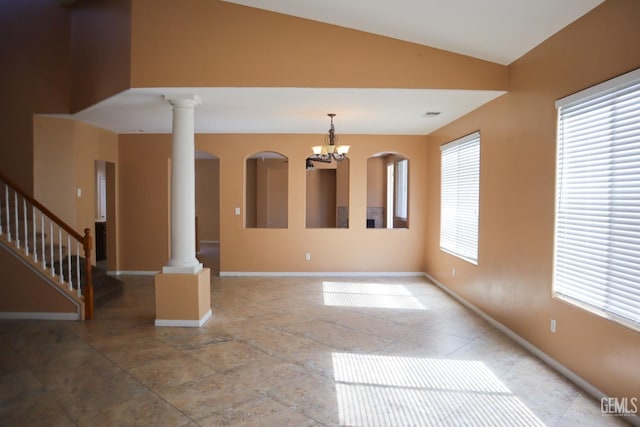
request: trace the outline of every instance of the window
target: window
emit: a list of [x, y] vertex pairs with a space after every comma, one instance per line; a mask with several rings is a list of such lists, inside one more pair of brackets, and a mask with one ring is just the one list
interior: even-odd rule
[[640, 69], [557, 101], [558, 119], [555, 250], [554, 263], [554, 294], [626, 325], [640, 326]]
[[478, 261], [478, 220], [479, 198], [480, 146], [480, 134], [477, 132], [446, 144], [441, 147], [441, 216], [440, 245], [441, 249], [477, 265]]
[[382, 152], [367, 158], [367, 209], [366, 214], [367, 228], [407, 229], [409, 225], [409, 159], [400, 153]]
[[408, 173], [408, 160], [404, 159], [396, 162], [396, 169], [397, 177], [395, 183], [395, 193], [396, 197], [395, 212], [396, 217], [405, 220], [407, 219], [408, 207], [407, 199]]

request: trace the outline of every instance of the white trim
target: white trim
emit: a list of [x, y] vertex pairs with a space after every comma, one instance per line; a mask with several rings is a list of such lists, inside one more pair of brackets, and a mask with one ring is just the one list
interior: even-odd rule
[[624, 86], [636, 80], [640, 79], [640, 68], [629, 72], [591, 87], [588, 88], [562, 98], [555, 101], [556, 108], [563, 107], [576, 101], [587, 99], [587, 98], [597, 96], [605, 92], [612, 91], [622, 86]]
[[262, 277], [260, 276], [269, 277], [343, 277], [420, 277], [424, 276], [425, 272], [320, 272], [322, 271], [314, 272], [246, 272], [220, 271], [220, 277]]
[[183, 320], [177, 319], [173, 320], [165, 319], [155, 319], [155, 327], [200, 327], [204, 325], [212, 316], [212, 311], [210, 308], [207, 313], [199, 320]]
[[[535, 356], [567, 378], [594, 398], [598, 400], [609, 396], [557, 361], [504, 325], [496, 320], [437, 280], [428, 273], [424, 273], [425, 277], [453, 298], [476, 314], [520, 345]], [[636, 416], [623, 416], [624, 420], [636, 426], [640, 426], [640, 417]]]
[[472, 140], [480, 138], [480, 131], [476, 129], [476, 131], [452, 141], [445, 143], [440, 146], [440, 150], [442, 151], [446, 149], [451, 149], [459, 145], [472, 141]]
[[56, 320], [75, 321], [80, 320], [80, 313], [72, 313], [68, 312], [64, 313], [60, 312], [0, 312], [0, 319], [6, 320], [11, 319], [19, 319], [42, 320]]
[[119, 270], [117, 271], [107, 271], [108, 276], [109, 275], [115, 276], [126, 275], [154, 275], [160, 273], [160, 271], [133, 271]]

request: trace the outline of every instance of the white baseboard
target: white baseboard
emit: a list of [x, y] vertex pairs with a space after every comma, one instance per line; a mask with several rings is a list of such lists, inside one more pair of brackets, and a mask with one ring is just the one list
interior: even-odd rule
[[76, 321], [81, 319], [79, 313], [70, 313], [48, 312], [0, 312], [0, 319], [4, 319], [9, 320], [9, 319], [32, 320], [55, 320]]
[[[603, 398], [610, 397], [600, 390], [547, 354], [501, 323], [496, 320], [474, 305], [472, 304], [427, 273], [423, 275], [441, 289], [463, 305], [485, 320], [498, 330], [506, 335], [535, 356], [557, 371], [594, 398], [599, 401]], [[640, 426], [640, 416], [623, 416], [624, 420], [636, 426]]]
[[237, 272], [229, 271], [220, 271], [220, 277], [304, 277], [423, 277], [425, 273], [421, 272], [251, 272], [241, 271]]
[[155, 327], [200, 327], [204, 325], [212, 316], [212, 311], [210, 308], [207, 313], [199, 320], [192, 320], [170, 319], [172, 320], [164, 319], [155, 319]]

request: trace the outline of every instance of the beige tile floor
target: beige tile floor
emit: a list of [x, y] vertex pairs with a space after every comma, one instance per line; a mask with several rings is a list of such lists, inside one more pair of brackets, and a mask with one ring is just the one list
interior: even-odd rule
[[601, 416], [600, 404], [422, 278], [212, 278], [213, 318], [202, 328], [154, 328], [153, 277], [128, 276], [123, 295], [100, 308], [91, 322], [0, 321], [0, 426], [331, 426], [336, 425], [413, 426], [588, 426], [625, 425], [622, 418]]

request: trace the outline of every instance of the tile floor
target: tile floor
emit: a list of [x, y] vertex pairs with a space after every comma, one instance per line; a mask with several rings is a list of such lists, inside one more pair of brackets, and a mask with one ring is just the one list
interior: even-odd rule
[[202, 328], [154, 328], [153, 277], [128, 276], [123, 295], [98, 309], [94, 322], [0, 321], [0, 426], [330, 426], [337, 425], [404, 426], [520, 426], [587, 426], [626, 425], [621, 418], [601, 416], [598, 403], [422, 278], [213, 278], [212, 285], [213, 318]]

